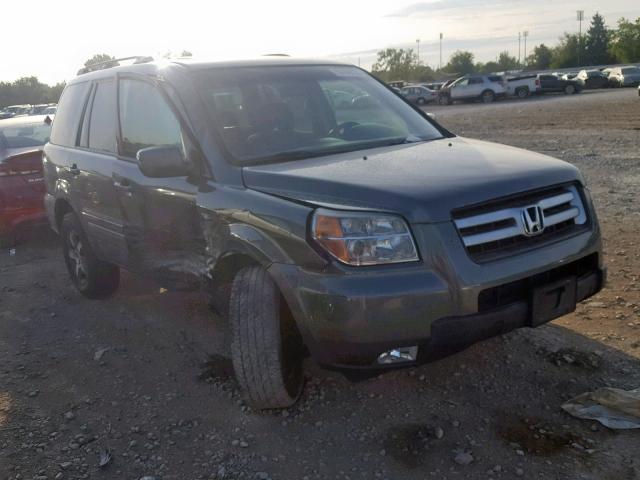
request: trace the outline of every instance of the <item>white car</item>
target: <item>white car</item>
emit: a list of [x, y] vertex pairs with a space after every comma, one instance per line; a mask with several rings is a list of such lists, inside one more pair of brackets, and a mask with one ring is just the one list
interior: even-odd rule
[[614, 86], [622, 87], [640, 85], [640, 68], [635, 66], [629, 66], [625, 67], [617, 67], [611, 70], [608, 78], [611, 85]]
[[459, 100], [472, 100], [476, 99], [480, 100], [484, 103], [491, 103], [497, 98], [507, 95], [507, 83], [503, 76], [497, 75], [467, 75], [460, 78], [453, 82], [450, 86], [442, 88], [439, 92], [440, 104], [449, 104]]
[[513, 77], [507, 79], [507, 91], [508, 95], [515, 96], [519, 98], [525, 98], [532, 94], [536, 93], [540, 88], [540, 83], [536, 75], [524, 75], [526, 76]]

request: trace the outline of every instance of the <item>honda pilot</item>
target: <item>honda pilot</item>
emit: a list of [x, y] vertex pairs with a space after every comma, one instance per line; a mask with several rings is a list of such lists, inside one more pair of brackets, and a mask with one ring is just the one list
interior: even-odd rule
[[[280, 56], [248, 61], [220, 62], [134, 60], [134, 64], [86, 70], [66, 85], [44, 154], [45, 202], [51, 226], [60, 234], [64, 258], [72, 282], [86, 298], [103, 298], [117, 291], [121, 268], [148, 276], [167, 289], [205, 291], [213, 307], [230, 323], [230, 350], [237, 379], [248, 401], [257, 408], [279, 408], [295, 403], [303, 387], [302, 361], [308, 353], [323, 366], [351, 371], [373, 371], [419, 364], [459, 350], [475, 342], [522, 327], [535, 327], [575, 310], [576, 304], [599, 291], [604, 281], [600, 231], [588, 189], [576, 167], [545, 155], [456, 136], [362, 69], [329, 61], [303, 61]], [[347, 95], [351, 102], [335, 101]]]

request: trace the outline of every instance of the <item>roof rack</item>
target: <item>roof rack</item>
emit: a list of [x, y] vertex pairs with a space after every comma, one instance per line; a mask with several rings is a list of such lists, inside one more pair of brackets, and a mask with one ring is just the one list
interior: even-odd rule
[[119, 66], [121, 61], [133, 60], [132, 64], [136, 64], [147, 63], [153, 61], [153, 58], [149, 56], [130, 56], [106, 61], [93, 64], [82, 68], [78, 70], [77, 75], [85, 74], [90, 72], [114, 67]]

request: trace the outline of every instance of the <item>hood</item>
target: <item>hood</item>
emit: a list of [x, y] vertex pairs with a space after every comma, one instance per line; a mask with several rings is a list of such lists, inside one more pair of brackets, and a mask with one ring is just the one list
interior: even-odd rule
[[534, 152], [487, 142], [456, 137], [447, 139], [340, 154], [295, 161], [242, 168], [245, 186], [259, 191], [307, 203], [338, 208], [368, 209], [400, 213], [412, 223], [431, 223], [451, 220], [451, 210], [506, 196], [552, 185], [581, 180], [577, 168], [565, 162]]

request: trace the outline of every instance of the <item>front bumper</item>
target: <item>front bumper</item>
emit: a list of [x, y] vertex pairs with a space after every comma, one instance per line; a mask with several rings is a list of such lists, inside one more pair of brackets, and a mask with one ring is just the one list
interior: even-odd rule
[[313, 357], [324, 366], [343, 368], [377, 369], [386, 367], [377, 363], [379, 354], [398, 347], [419, 346], [416, 363], [432, 360], [457, 351], [477, 341], [521, 327], [534, 326], [531, 293], [533, 289], [566, 277], [576, 278], [575, 300], [580, 301], [598, 292], [604, 284], [605, 273], [601, 263], [599, 231], [595, 222], [594, 229], [556, 243], [515, 256], [480, 265], [470, 260], [450, 222], [413, 228], [422, 252], [432, 253], [420, 263], [381, 267], [345, 268], [330, 273], [308, 271], [294, 265], [272, 264], [270, 271], [286, 300]]

